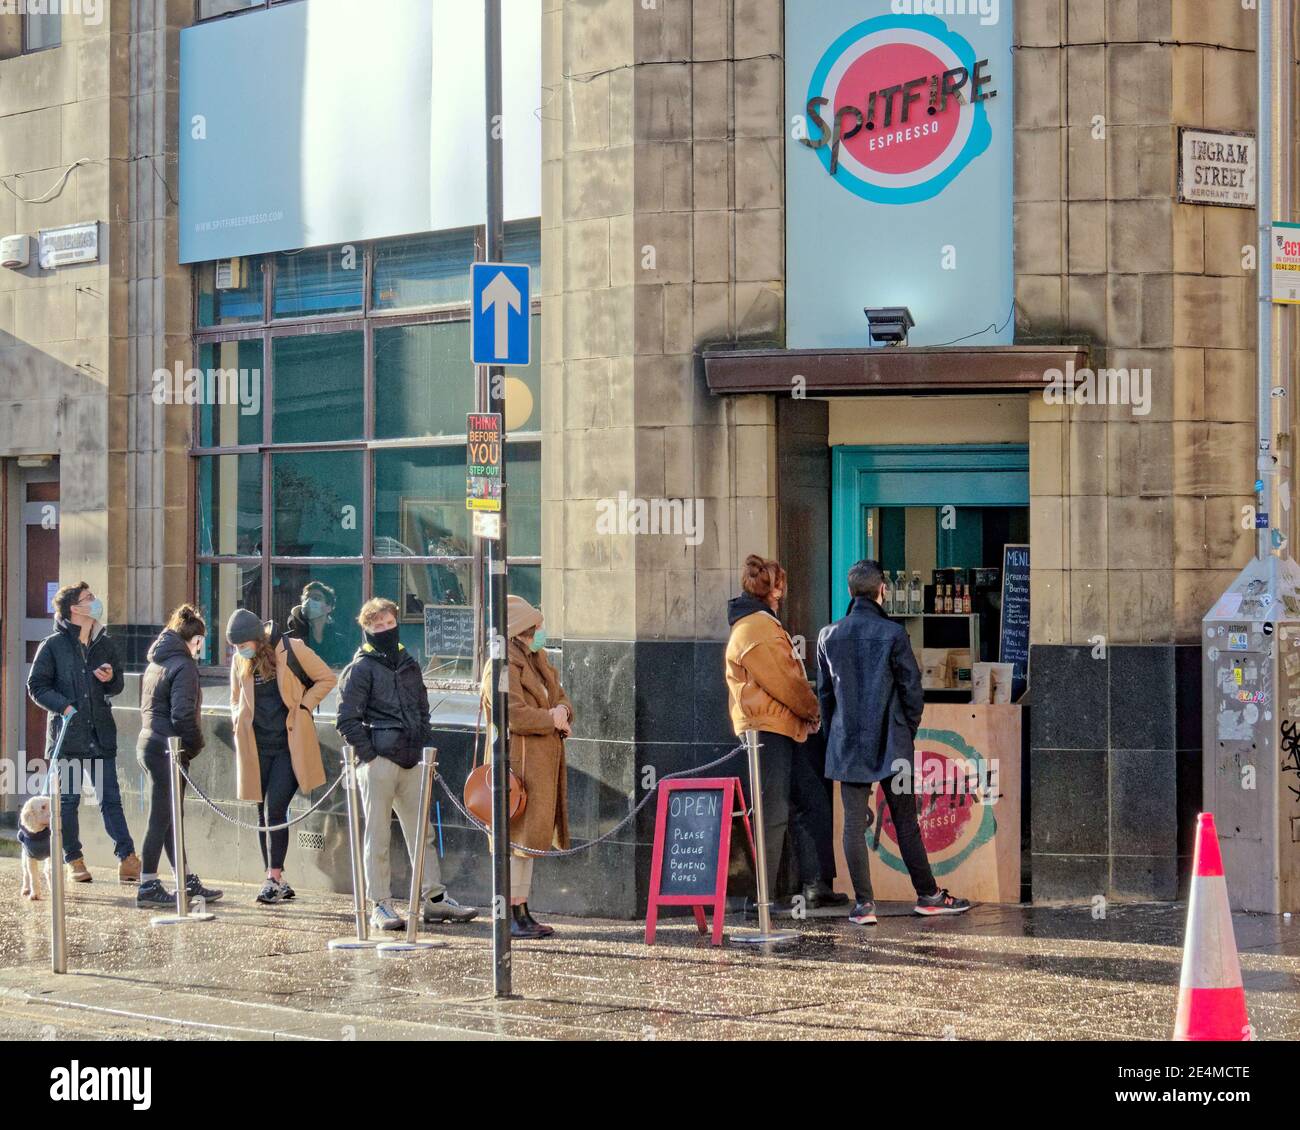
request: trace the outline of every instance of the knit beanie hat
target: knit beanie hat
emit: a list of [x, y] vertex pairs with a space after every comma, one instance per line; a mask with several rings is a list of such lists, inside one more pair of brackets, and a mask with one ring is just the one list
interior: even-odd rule
[[258, 616], [248, 609], [238, 609], [233, 613], [228, 622], [226, 632], [226, 637], [230, 644], [237, 646], [261, 639], [264, 635], [264, 625]]

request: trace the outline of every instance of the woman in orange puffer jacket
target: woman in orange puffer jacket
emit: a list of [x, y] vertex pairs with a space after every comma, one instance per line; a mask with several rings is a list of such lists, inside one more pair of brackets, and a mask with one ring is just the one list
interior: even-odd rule
[[820, 707], [791, 639], [776, 614], [787, 588], [787, 573], [777, 561], [750, 554], [741, 573], [742, 594], [728, 601], [728, 618], [731, 630], [725, 657], [730, 714], [736, 735], [748, 730], [760, 731], [760, 755], [769, 884], [776, 885], [787, 829], [792, 832], [801, 889], [808, 906], [840, 905], [847, 902], [847, 896], [833, 894], [821, 871], [820, 856], [811, 830], [818, 822], [803, 815], [807, 809], [829, 807], [829, 797], [802, 749], [805, 739], [820, 728]]

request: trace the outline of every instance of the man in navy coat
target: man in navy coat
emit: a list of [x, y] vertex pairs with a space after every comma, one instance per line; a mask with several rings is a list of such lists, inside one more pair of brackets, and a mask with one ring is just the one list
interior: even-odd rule
[[971, 907], [967, 900], [955, 898], [936, 884], [920, 832], [913, 783], [914, 742], [924, 708], [921, 677], [906, 630], [887, 616], [882, 609], [883, 572], [878, 562], [863, 560], [851, 567], [847, 580], [852, 601], [847, 616], [820, 631], [817, 648], [818, 691], [826, 740], [826, 777], [840, 782], [844, 814], [843, 846], [857, 900], [849, 920], [860, 925], [876, 924], [866, 841], [871, 816], [867, 805], [875, 782], [888, 780], [883, 789], [904, 861], [917, 895], [914, 912], [925, 916], [963, 913]]

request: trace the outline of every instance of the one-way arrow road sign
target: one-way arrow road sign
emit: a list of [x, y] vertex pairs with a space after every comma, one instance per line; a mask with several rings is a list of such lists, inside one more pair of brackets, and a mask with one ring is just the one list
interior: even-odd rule
[[471, 359], [473, 364], [495, 366], [527, 366], [531, 360], [530, 269], [527, 265], [478, 262], [471, 266]]

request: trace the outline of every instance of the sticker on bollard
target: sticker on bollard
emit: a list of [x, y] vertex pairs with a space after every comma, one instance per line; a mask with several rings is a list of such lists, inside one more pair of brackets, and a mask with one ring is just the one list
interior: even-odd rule
[[654, 945], [659, 908], [667, 906], [692, 906], [700, 934], [708, 932], [704, 907], [713, 906], [712, 945], [722, 945], [733, 812], [740, 814], [752, 850], [753, 838], [739, 778], [665, 780], [660, 782], [649, 899], [647, 908], [646, 945]]

